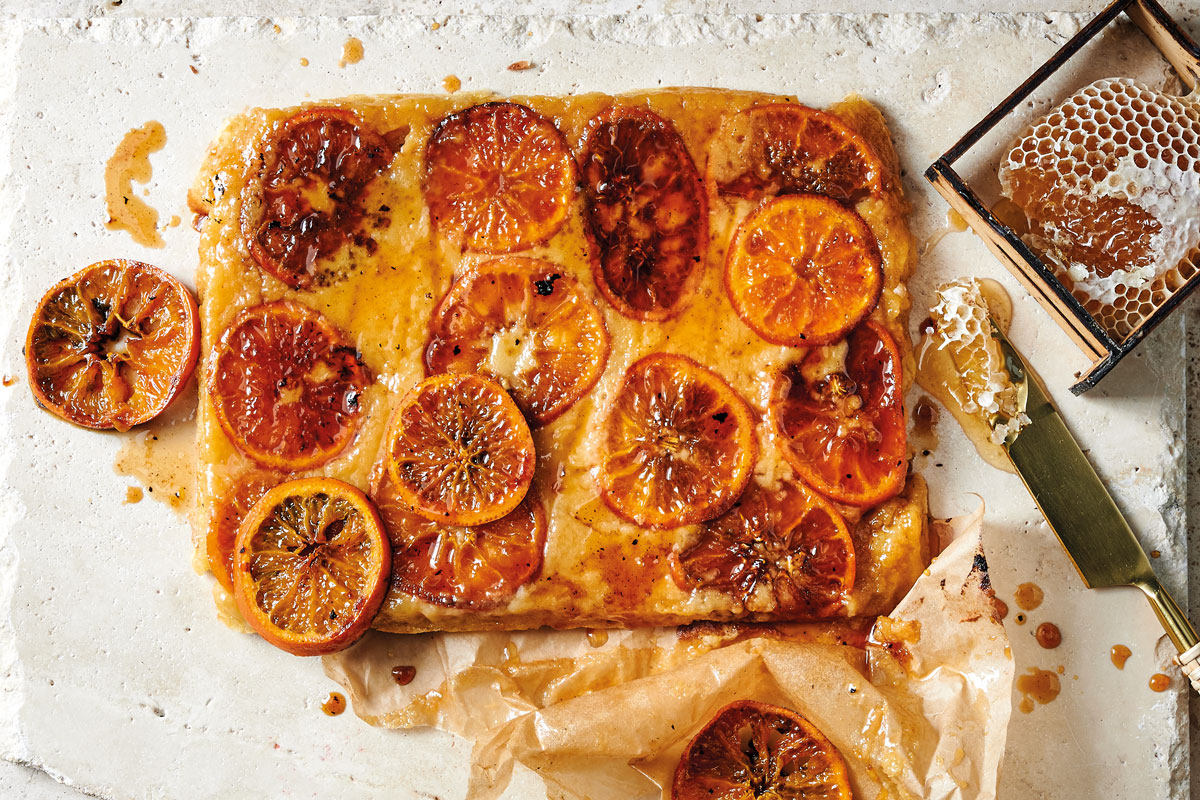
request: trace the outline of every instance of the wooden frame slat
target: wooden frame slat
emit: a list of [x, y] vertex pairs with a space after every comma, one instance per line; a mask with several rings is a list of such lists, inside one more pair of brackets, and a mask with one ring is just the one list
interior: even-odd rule
[[1155, 0], [1114, 0], [925, 171], [925, 177], [983, 240], [988, 247], [1092, 361], [1091, 366], [1070, 389], [1078, 395], [1093, 387], [1200, 283], [1200, 271], [1174, 292], [1127, 336], [1118, 341], [1083, 307], [1056, 275], [1010, 228], [1001, 222], [952, 166], [1122, 13], [1126, 14], [1157, 48], [1191, 90], [1200, 84], [1200, 49]]

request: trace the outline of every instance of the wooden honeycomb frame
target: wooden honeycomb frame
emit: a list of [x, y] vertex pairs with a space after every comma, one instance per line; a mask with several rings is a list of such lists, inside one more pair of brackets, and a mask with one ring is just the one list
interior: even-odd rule
[[1192, 275], [1124, 337], [1118, 339], [1091, 315], [1057, 276], [1012, 229], [1001, 222], [979, 196], [955, 170], [953, 165], [1065, 64], [1124, 12], [1169, 62], [1190, 91], [1200, 83], [1200, 49], [1155, 0], [1115, 0], [1066, 43], [1063, 47], [928, 168], [924, 175], [992, 251], [1093, 362], [1070, 389], [1077, 395], [1093, 387], [1132, 349], [1183, 301], [1200, 281], [1200, 272]]

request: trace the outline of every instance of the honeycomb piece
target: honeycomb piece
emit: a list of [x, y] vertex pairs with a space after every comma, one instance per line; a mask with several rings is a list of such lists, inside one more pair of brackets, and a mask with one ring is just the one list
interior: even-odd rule
[[1026, 239], [1090, 313], [1115, 337], [1124, 338], [1196, 272], [1200, 253], [1200, 102], [1155, 91], [1133, 80], [1116, 78], [1097, 81], [1081, 90], [1027, 129], [999, 166], [1002, 194], [1022, 209], [1030, 223]]
[[959, 374], [955, 385], [947, 384], [947, 388], [965, 413], [975, 416], [985, 422], [996, 416], [1009, 420], [994, 426], [992, 442], [999, 444], [1010, 430], [1018, 430], [1029, 420], [1022, 412], [1017, 390], [1005, 368], [1003, 355], [988, 318], [989, 308], [978, 281], [965, 277], [940, 286], [936, 291], [937, 303], [930, 311], [934, 324], [933, 339], [939, 349], [947, 349]]

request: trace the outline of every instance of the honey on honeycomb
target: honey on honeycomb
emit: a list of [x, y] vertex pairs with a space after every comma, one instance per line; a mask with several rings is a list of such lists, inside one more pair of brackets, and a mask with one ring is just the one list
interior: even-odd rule
[[1023, 211], [1029, 222], [1028, 241], [1088, 311], [1113, 336], [1122, 340], [1196, 272], [1200, 263], [1200, 102], [1155, 91], [1133, 80], [1116, 78], [1096, 81], [1081, 90], [1027, 129], [1000, 164], [999, 178], [1003, 194]]
[[995, 299], [989, 300], [980, 281], [966, 277], [940, 286], [936, 291], [937, 303], [930, 311], [934, 325], [928, 344], [949, 352], [957, 380], [946, 380], [946, 388], [963, 412], [987, 423], [996, 416], [1001, 419], [991, 431], [991, 443], [1000, 444], [1009, 432], [1019, 430], [1028, 420], [1021, 407], [1017, 389], [1007, 371], [999, 342], [993, 334], [989, 314], [999, 313], [1002, 317], [997, 324], [1005, 324], [1004, 316], [1011, 317], [1011, 311], [998, 308], [1007, 300], [1006, 296], [998, 297], [999, 287], [990, 292]]

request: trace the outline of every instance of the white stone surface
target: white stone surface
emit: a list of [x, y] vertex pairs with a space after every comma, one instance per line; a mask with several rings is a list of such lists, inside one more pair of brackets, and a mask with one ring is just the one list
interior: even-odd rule
[[[156, 155], [148, 200], [165, 216], [186, 214], [183, 195], [220, 120], [248, 105], [282, 105], [357, 92], [436, 91], [451, 72], [469, 89], [547, 93], [680, 84], [717, 85], [787, 92], [821, 105], [857, 89], [883, 106], [898, 140], [919, 239], [943, 226], [946, 207], [919, 176], [925, 166], [1078, 28], [1084, 16], [1057, 13], [944, 15], [770, 15], [812, 8], [800, 0], [763, 4], [765, 19], [727, 14], [732, 2], [583, 2], [580, 17], [552, 17], [544, 3], [503, 2], [500, 16], [456, 13], [480, 4], [355, 2], [339, 6], [339, 13], [400, 10], [395, 16], [304, 19], [293, 14], [336, 7], [264, 2], [264, 18], [219, 18], [245, 12], [245, 2], [33, 2], [0, 8], [0, 373], [22, 375], [16, 386], [0, 389], [0, 465], [6, 502], [0, 505], [0, 757], [36, 765], [57, 779], [104, 798], [464, 796], [467, 743], [432, 731], [400, 733], [371, 729], [350, 715], [327, 719], [317, 706], [332, 687], [315, 663], [293, 659], [216, 622], [206, 579], [191, 573], [189, 536], [183, 521], [156, 503], [121, 506], [128, 480], [109, 468], [123, 437], [79, 431], [33, 409], [20, 361], [26, 321], [35, 300], [52, 281], [104, 256], [142, 257], [190, 280], [196, 239], [186, 225], [165, 231], [166, 250], [144, 250], [103, 226], [103, 163], [126, 130], [156, 118], [167, 128], [168, 146]], [[1036, 580], [1048, 600], [1023, 628], [1008, 621], [1018, 667], [1064, 665], [1063, 693], [1056, 702], [1013, 717], [1002, 798], [1186, 797], [1188, 727], [1183, 692], [1152, 695], [1145, 682], [1164, 663], [1155, 619], [1134, 591], [1086, 592], [1017, 479], [984, 467], [946, 415], [936, 456], [916, 462], [933, 484], [933, 513], [955, 515], [986, 499], [993, 580], [1006, 601], [1018, 582]], [[918, 306], [928, 303], [934, 283], [962, 273], [996, 277], [1017, 299], [1013, 337], [1048, 381], [1068, 420], [1124, 506], [1177, 596], [1186, 597], [1182, 324], [1170, 321], [1096, 391], [1078, 399], [1065, 390], [1085, 360], [970, 233], [950, 234], [925, 258], [913, 287]], [[838, 6], [846, 11], [979, 9], [971, 0], [856, 0]], [[59, 797], [34, 773], [0, 771], [0, 796]], [[1065, 642], [1057, 651], [1040, 650], [1029, 634], [1044, 619], [1060, 624]], [[350, 35], [361, 37], [367, 54], [362, 63], [339, 70], [341, 43]], [[1099, 57], [1106, 68], [1121, 69], [1130, 37], [1118, 37]], [[1124, 672], [1111, 668], [1107, 648], [1121, 641], [1135, 650]], [[526, 775], [509, 794], [536, 797], [537, 780]], [[1041, 3], [993, 1], [990, 8], [1019, 12]], [[1056, 7], [1079, 12], [1095, 2], [1056, 0]], [[517, 74], [503, 68], [521, 58], [538, 68]]]

